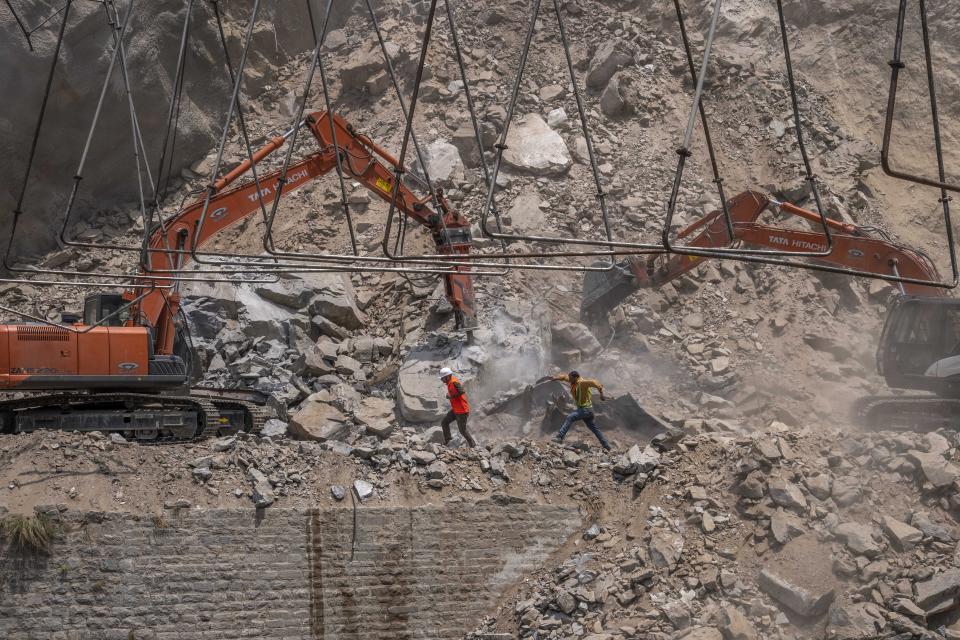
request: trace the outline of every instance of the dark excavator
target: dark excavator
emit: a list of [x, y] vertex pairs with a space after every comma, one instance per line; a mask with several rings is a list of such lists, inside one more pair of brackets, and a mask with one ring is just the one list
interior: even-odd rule
[[[280, 135], [216, 182], [207, 205], [203, 197], [152, 229], [142, 271], [155, 286], [86, 297], [82, 318], [75, 318], [71, 326], [35, 324], [0, 324], [0, 388], [23, 397], [0, 401], [0, 432], [19, 432], [46, 429], [118, 432], [137, 440], [177, 440], [242, 430], [258, 432], [266, 415], [263, 394], [238, 390], [189, 388], [193, 381], [188, 366], [186, 323], [180, 304], [177, 275], [190, 260], [191, 253], [222, 231], [260, 211], [260, 201], [268, 203], [336, 169], [338, 153], [346, 174], [386, 201], [394, 197], [396, 159], [337, 115], [320, 111], [307, 116], [302, 124], [316, 137], [320, 149], [289, 167], [284, 182], [278, 170], [230, 189], [226, 188], [288, 140]], [[396, 185], [397, 209], [430, 231], [439, 254], [469, 254], [471, 244], [469, 221], [450, 207], [440, 190], [417, 197], [407, 184]], [[476, 314], [470, 268], [459, 266], [444, 275], [446, 296], [460, 324], [472, 325]], [[437, 201], [440, 211], [433, 211], [431, 203]], [[204, 225], [198, 222], [206, 209]]]
[[[955, 424], [960, 417], [960, 300], [949, 298], [943, 288], [899, 282], [900, 290], [888, 310], [877, 353], [878, 370], [891, 389], [923, 391], [927, 394], [873, 396], [859, 399], [855, 407], [856, 418], [864, 425], [874, 428], [934, 429]], [[750, 247], [822, 253], [827, 249], [824, 233], [799, 229], [786, 229], [757, 222], [765, 212], [773, 210], [808, 221], [819, 222], [819, 215], [789, 203], [776, 201], [763, 194], [751, 191], [739, 194], [727, 202], [734, 234], [731, 239], [722, 210], [713, 211], [678, 232], [678, 238], [691, 248], [706, 249], [742, 245]], [[605, 321], [609, 313], [639, 289], [658, 287], [696, 268], [706, 257], [676, 254], [655, 254], [630, 258], [609, 271], [587, 272], [584, 279], [580, 318], [589, 325]], [[895, 244], [878, 230], [827, 219], [833, 233], [833, 249], [828, 255], [809, 258], [811, 262], [852, 268], [866, 272], [938, 282], [937, 270], [925, 253]]]

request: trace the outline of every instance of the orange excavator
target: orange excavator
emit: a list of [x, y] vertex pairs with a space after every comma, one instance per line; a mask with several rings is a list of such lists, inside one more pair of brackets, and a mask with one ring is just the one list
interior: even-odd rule
[[[946, 296], [946, 289], [910, 283], [898, 283], [902, 295], [896, 297], [888, 310], [877, 354], [878, 370], [890, 388], [928, 391], [933, 395], [870, 396], [859, 400], [855, 408], [856, 417], [864, 424], [876, 428], [936, 429], [960, 419], [960, 301]], [[712, 249], [738, 244], [787, 251], [822, 253], [828, 249], [823, 232], [777, 227], [757, 222], [763, 213], [776, 207], [781, 213], [819, 224], [821, 216], [795, 205], [774, 200], [761, 193], [747, 191], [734, 197], [727, 203], [734, 235], [731, 240], [722, 210], [713, 211], [677, 233], [687, 248]], [[591, 325], [602, 321], [631, 294], [643, 288], [660, 287], [697, 267], [707, 257], [681, 254], [655, 254], [628, 259], [609, 271], [587, 272], [584, 279], [580, 318]], [[813, 263], [855, 269], [859, 271], [936, 282], [940, 279], [933, 262], [922, 252], [894, 244], [879, 231], [829, 219], [834, 246], [828, 255], [808, 258]]]
[[[215, 183], [207, 205], [204, 197], [152, 229], [142, 270], [157, 287], [87, 296], [82, 316], [71, 327], [37, 324], [0, 324], [0, 389], [10, 391], [60, 390], [0, 401], [0, 432], [32, 431], [40, 428], [116, 432], [138, 440], [188, 439], [218, 433], [259, 430], [266, 415], [263, 394], [233, 390], [192, 388], [185, 356], [185, 336], [177, 274], [190, 260], [192, 251], [208, 243], [215, 235], [260, 211], [261, 200], [266, 204], [336, 169], [338, 153], [345, 173], [387, 202], [394, 196], [398, 160], [336, 114], [315, 111], [302, 121], [315, 137], [321, 149], [289, 167], [284, 180], [278, 170], [232, 188], [228, 187], [271, 153], [284, 145], [289, 135], [277, 137]], [[469, 221], [450, 207], [441, 190], [419, 197], [403, 182], [396, 186], [397, 209], [430, 231], [439, 254], [468, 254], [471, 246]], [[476, 312], [471, 278], [467, 267], [456, 267], [444, 275], [446, 296], [460, 322], [472, 323]], [[439, 212], [430, 208], [433, 201], [439, 203]]]

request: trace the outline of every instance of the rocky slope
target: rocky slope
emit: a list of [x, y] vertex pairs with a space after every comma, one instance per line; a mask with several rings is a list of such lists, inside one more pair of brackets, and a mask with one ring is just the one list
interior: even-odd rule
[[[519, 271], [477, 279], [481, 329], [472, 340], [455, 332], [436, 277], [399, 274], [310, 274], [244, 283], [186, 283], [183, 290], [198, 364], [211, 384], [257, 387], [274, 395], [276, 414], [261, 437], [147, 449], [96, 436], [26, 435], [0, 441], [4, 505], [14, 512], [57, 503], [94, 510], [196, 508], [292, 501], [337, 503], [353, 485], [364, 499], [401, 502], [408, 491], [440, 496], [501, 491], [526, 499], [576, 501], [596, 517], [594, 527], [517, 590], [477, 633], [477, 637], [593, 638], [801, 638], [954, 637], [956, 470], [955, 434], [871, 434], [849, 424], [852, 399], [884, 390], [874, 371], [875, 340], [892, 286], [732, 261], [710, 261], [670, 285], [634, 294], [596, 334], [579, 324], [580, 273]], [[786, 4], [804, 131], [830, 216], [875, 227], [929, 252], [947, 274], [936, 193], [891, 180], [880, 171], [878, 144], [895, 8], [854, 2]], [[692, 92], [671, 4], [576, 0], [562, 5], [616, 237], [656, 242]], [[603, 226], [551, 3], [543, 4], [498, 185], [497, 200], [508, 232], [602, 238]], [[812, 208], [801, 174], [774, 4], [740, 0], [724, 6], [705, 102], [729, 195], [755, 188]], [[429, 172], [470, 220], [479, 220], [486, 191], [447, 27], [438, 21], [415, 122]], [[399, 150], [404, 122], [363, 6], [356, 2], [338, 14], [323, 50], [333, 106], [360, 130], [393, 152]], [[529, 6], [524, 2], [456, 6], [460, 35], [487, 149], [502, 129]], [[289, 128], [308, 66], [303, 16], [273, 9], [260, 25], [243, 105], [254, 147]], [[127, 129], [114, 125], [83, 184], [98, 204], [82, 206], [72, 234], [116, 246], [139, 243], [143, 227], [114, 152]], [[209, 181], [227, 81], [211, 73], [189, 85], [178, 171], [163, 213], [171, 215]], [[331, 175], [283, 198], [274, 237], [281, 250], [350, 252], [336, 178]], [[595, 451], [586, 430], [572, 432], [581, 443], [565, 449], [544, 444], [564, 406], [561, 387], [527, 387], [542, 374], [575, 366], [606, 383], [612, 402], [600, 404], [600, 425], [619, 446], [613, 458]], [[87, 111], [99, 77], [94, 65], [72, 75], [73, 93], [58, 85], [50, 120], [58, 126], [39, 148], [46, 164], [28, 203], [57, 203], [74, 167], [84, 130], [59, 110]], [[152, 133], [164, 114], [177, 12], [160, 6], [158, 19], [139, 24], [130, 56], [156, 54], [137, 106]], [[910, 55], [896, 131], [898, 160], [927, 174], [931, 167], [914, 16], [904, 52]], [[956, 167], [956, 14], [952, 2], [931, 9], [948, 166]], [[465, 380], [475, 409], [471, 425], [486, 448], [473, 452], [439, 446], [436, 424], [446, 405], [435, 372], [451, 362]], [[426, 2], [395, 2], [379, 7], [379, 18], [403, 86], [409, 92]], [[0, 289], [1, 304], [52, 319], [79, 308], [84, 289], [11, 284]], [[50, 27], [36, 35], [37, 53], [29, 53], [8, 20], [0, 44], [10, 84], [38, 91]], [[698, 133], [681, 194], [678, 223], [687, 224], [717, 205], [705, 149]], [[379, 256], [387, 206], [348, 181], [348, 197], [362, 253]], [[136, 255], [120, 249], [65, 249], [42, 255], [42, 265], [83, 271], [136, 269]], [[75, 19], [101, 38], [72, 31], [63, 63], [71, 68], [103, 47], [97, 14], [87, 7]], [[256, 216], [213, 242], [213, 249], [261, 255], [263, 224]], [[0, 109], [1, 138], [20, 149], [32, 107]], [[206, 13], [198, 23], [192, 70], [221, 60]], [[51, 247], [56, 207], [29, 232], [31, 251]], [[686, 6], [693, 43], [699, 49], [711, 4]], [[228, 38], [236, 47], [245, 15], [239, 3], [229, 3]], [[225, 155], [227, 167], [244, 157], [240, 130], [232, 127]], [[430, 239], [411, 229], [406, 252], [429, 252]], [[20, 167], [3, 171], [3, 192], [15, 194]], [[475, 229], [477, 251], [493, 254], [500, 248]], [[553, 244], [517, 241], [513, 250], [557, 250]], [[107, 122], [123, 122], [122, 102], [116, 99]], [[315, 83], [307, 109], [325, 104]], [[316, 148], [301, 137], [295, 158]], [[53, 139], [67, 152], [50, 154]], [[149, 134], [148, 153], [161, 142]]]

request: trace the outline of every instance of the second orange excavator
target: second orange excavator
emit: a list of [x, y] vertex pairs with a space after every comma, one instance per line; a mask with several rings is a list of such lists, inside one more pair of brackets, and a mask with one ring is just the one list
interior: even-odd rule
[[[860, 399], [854, 408], [855, 418], [873, 428], [933, 429], [955, 424], [960, 414], [960, 300], [947, 297], [944, 288], [899, 282], [900, 292], [888, 310], [877, 354], [878, 370], [890, 388], [926, 391], [929, 395], [874, 396]], [[694, 249], [710, 249], [736, 245], [822, 254], [828, 248], [823, 232], [773, 226], [757, 222], [763, 214], [775, 208], [782, 214], [817, 223], [820, 216], [790, 203], [778, 202], [758, 192], [748, 191], [735, 196], [727, 202], [733, 234], [731, 239], [722, 210], [715, 210], [678, 232], [678, 238]], [[877, 230], [829, 219], [833, 242], [830, 254], [809, 259], [811, 263], [855, 269], [864, 272], [935, 282], [940, 278], [932, 261], [924, 253], [894, 243]], [[655, 254], [628, 259], [609, 271], [587, 272], [584, 279], [580, 318], [591, 325], [604, 321], [609, 313], [639, 289], [660, 287], [699, 266], [707, 257], [678, 254]]]

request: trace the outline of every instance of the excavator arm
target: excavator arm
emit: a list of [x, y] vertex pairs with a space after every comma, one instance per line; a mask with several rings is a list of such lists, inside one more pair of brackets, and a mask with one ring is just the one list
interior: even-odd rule
[[[259, 181], [249, 181], [232, 188], [228, 187], [271, 153], [286, 144], [286, 136], [276, 137], [247, 160], [215, 182], [201, 227], [205, 198], [193, 203], [155, 229], [150, 238], [143, 270], [146, 275], [161, 277], [154, 281], [161, 285], [175, 283], [175, 276], [169, 272], [184, 268], [190, 260], [191, 251], [202, 246], [219, 233], [260, 211], [260, 202], [271, 204], [281, 193], [286, 194], [337, 168], [337, 153], [345, 172], [380, 198], [389, 202], [393, 197], [397, 159], [366, 137], [358, 133], [339, 115], [316, 111], [305, 118], [304, 124], [318, 140], [320, 150], [289, 166], [285, 181], [281, 184], [281, 171], [276, 171], [259, 176]], [[471, 243], [469, 222], [449, 206], [440, 189], [435, 196], [441, 211], [431, 209], [432, 194], [417, 197], [402, 181], [397, 189], [397, 209], [430, 231], [439, 254], [469, 254]], [[173, 353], [175, 334], [174, 322], [179, 309], [179, 294], [167, 289], [155, 289], [136, 304], [130, 321], [132, 325], [145, 324], [154, 328], [154, 353], [164, 355]], [[473, 289], [468, 267], [458, 267], [445, 277], [446, 296], [457, 314], [470, 324], [476, 316]], [[130, 290], [124, 294], [126, 299], [134, 300], [138, 294]], [[336, 145], [331, 129], [335, 129]]]
[[[758, 223], [759, 216], [775, 202], [763, 194], [750, 191], [735, 196], [727, 203], [735, 236], [731, 239], [721, 210], [713, 211], [680, 231], [677, 236], [691, 248], [710, 249], [730, 246], [738, 242], [752, 247], [794, 251], [824, 252], [827, 248], [824, 233], [775, 227]], [[637, 257], [621, 263], [611, 272], [588, 272], [584, 280], [584, 289], [580, 318], [592, 322], [604, 317], [638, 289], [662, 286], [688, 272], [709, 258], [700, 256], [663, 253]], [[930, 280], [939, 279], [936, 269], [929, 259], [921, 253], [869, 235], [858, 226], [827, 219], [833, 231], [833, 249], [829, 255], [809, 259], [813, 263], [845, 267], [872, 273]], [[817, 214], [788, 203], [777, 203], [781, 212], [819, 223], [820, 218]], [[939, 288], [907, 283], [902, 283], [904, 293], [920, 296], [941, 296], [945, 293]]]

